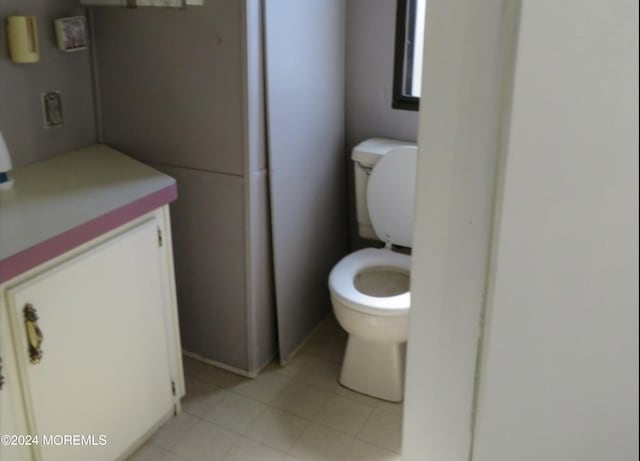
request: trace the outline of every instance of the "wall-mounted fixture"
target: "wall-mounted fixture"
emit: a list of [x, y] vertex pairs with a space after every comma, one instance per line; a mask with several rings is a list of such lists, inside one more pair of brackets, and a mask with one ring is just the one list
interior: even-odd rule
[[59, 127], [63, 126], [63, 119], [62, 100], [61, 93], [57, 91], [52, 91], [41, 94], [44, 122], [44, 126], [46, 129], [58, 126]]
[[188, 6], [200, 6], [204, 4], [204, 0], [80, 0], [80, 4], [88, 6], [115, 6], [131, 8], [146, 7], [159, 7], [180, 8], [184, 8]]
[[73, 17], [67, 17], [54, 20], [54, 25], [56, 33], [57, 45], [59, 49], [66, 52], [70, 52], [82, 50], [86, 50], [88, 47], [88, 36], [86, 24], [86, 20], [84, 16], [77, 16]]
[[12, 61], [16, 63], [34, 63], [39, 61], [39, 52], [37, 28], [37, 22], [35, 16], [9, 16], [6, 23], [7, 29], [7, 39], [10, 56]]
[[2, 132], [0, 132], [0, 190], [6, 190], [11, 188], [13, 184], [13, 179], [9, 176], [8, 172], [12, 169], [12, 164], [8, 148], [3, 137]]

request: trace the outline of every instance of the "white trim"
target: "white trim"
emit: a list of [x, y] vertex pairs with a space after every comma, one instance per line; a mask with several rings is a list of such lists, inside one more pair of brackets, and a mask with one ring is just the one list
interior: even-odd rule
[[510, 7], [515, 0], [428, 0], [426, 16], [424, 68], [419, 126], [416, 219], [414, 234], [412, 278], [412, 295], [404, 420], [403, 455], [406, 461], [468, 461], [471, 455], [476, 364], [481, 318], [485, 300], [494, 204], [496, 163], [500, 144], [503, 91], [504, 45], [511, 37], [506, 35], [511, 28]]
[[488, 337], [490, 333], [490, 326], [487, 322], [488, 311], [493, 304], [495, 265], [500, 232], [499, 224], [502, 205], [507, 157], [507, 150], [509, 137], [515, 74], [515, 63], [519, 31], [519, 22], [521, 10], [521, 0], [510, 0], [505, 7], [505, 18], [503, 38], [503, 50], [502, 85], [499, 142], [495, 176], [495, 190], [491, 231], [490, 255], [486, 272], [486, 287], [485, 304], [481, 312], [480, 331], [478, 339], [474, 388], [471, 429], [472, 437], [469, 460], [473, 459], [476, 434], [477, 411], [480, 389], [480, 383], [485, 352], [484, 338]]

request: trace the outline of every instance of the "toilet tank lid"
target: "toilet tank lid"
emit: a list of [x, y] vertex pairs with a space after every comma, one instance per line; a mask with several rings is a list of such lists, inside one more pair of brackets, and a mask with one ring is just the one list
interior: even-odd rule
[[386, 138], [377, 137], [375, 138], [371, 138], [361, 142], [353, 148], [351, 158], [365, 166], [371, 167], [384, 155], [396, 148], [402, 146], [416, 146], [415, 143], [390, 139]]

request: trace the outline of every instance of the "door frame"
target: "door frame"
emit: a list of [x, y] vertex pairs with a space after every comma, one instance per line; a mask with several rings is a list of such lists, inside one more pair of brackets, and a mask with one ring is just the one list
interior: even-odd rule
[[430, 0], [427, 5], [422, 100], [419, 122], [416, 219], [414, 233], [412, 280], [412, 305], [408, 351], [403, 443], [403, 460], [469, 461], [473, 455], [473, 437], [480, 354], [493, 244], [496, 206], [510, 116], [512, 85], [520, 12], [520, 0], [492, 0], [485, 2], [470, 0]]

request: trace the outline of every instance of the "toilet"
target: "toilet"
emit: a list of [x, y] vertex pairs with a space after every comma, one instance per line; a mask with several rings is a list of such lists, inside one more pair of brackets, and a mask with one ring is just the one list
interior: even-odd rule
[[403, 399], [405, 357], [411, 299], [409, 289], [411, 258], [406, 252], [411, 246], [415, 196], [415, 179], [417, 148], [415, 144], [381, 138], [373, 138], [356, 145], [352, 153], [355, 171], [355, 189], [358, 232], [361, 237], [384, 242], [384, 248], [368, 248], [356, 251], [346, 256], [335, 265], [329, 276], [329, 288], [333, 310], [339, 323], [349, 335], [339, 380], [342, 385], [355, 391], [389, 401], [398, 402]]

